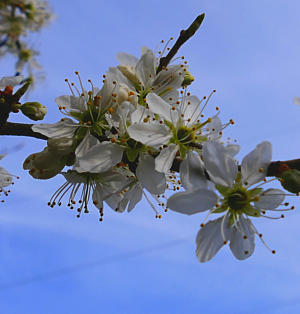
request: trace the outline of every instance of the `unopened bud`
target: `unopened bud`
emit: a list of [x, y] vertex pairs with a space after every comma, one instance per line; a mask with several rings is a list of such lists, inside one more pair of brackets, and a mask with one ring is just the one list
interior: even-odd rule
[[66, 163], [66, 156], [60, 156], [49, 151], [47, 147], [41, 152], [32, 154], [26, 158], [23, 164], [23, 168], [26, 170], [29, 170], [29, 174], [33, 177], [37, 179], [48, 179], [53, 177], [57, 175], [64, 167]]
[[280, 180], [283, 187], [288, 191], [292, 193], [299, 193], [300, 191], [300, 171], [295, 169], [291, 169], [291, 170], [284, 171], [280, 176], [281, 180]]
[[20, 108], [23, 114], [32, 120], [36, 121], [39, 120], [43, 120], [47, 112], [47, 108], [43, 105], [38, 102], [25, 102]]
[[73, 142], [73, 138], [62, 137], [60, 138], [52, 138], [48, 139], [47, 144], [49, 152], [57, 154], [63, 156], [61, 155], [66, 155], [70, 153], [74, 150]]
[[192, 83], [194, 80], [195, 79], [193, 75], [187, 70], [186, 70], [184, 75], [184, 79], [182, 83], [182, 87], [185, 87], [191, 84], [192, 84]]

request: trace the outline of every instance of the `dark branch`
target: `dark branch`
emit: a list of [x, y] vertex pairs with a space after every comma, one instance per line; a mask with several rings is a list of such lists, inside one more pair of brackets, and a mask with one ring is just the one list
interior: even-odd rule
[[[33, 132], [31, 128], [33, 124], [14, 123], [8, 122], [0, 129], [0, 135], [27, 136], [45, 140], [49, 139], [47, 137], [39, 133]], [[296, 169], [300, 171], [300, 159], [292, 159], [294, 160], [278, 161], [273, 161], [269, 166], [267, 172], [267, 177], [280, 176], [279, 166], [283, 164], [287, 165], [290, 169]], [[181, 161], [179, 158], [176, 158], [173, 163], [171, 170], [175, 172], [179, 172], [180, 165]], [[97, 137], [101, 141], [109, 140], [105, 137]], [[128, 160], [124, 156], [123, 161], [129, 164]], [[132, 168], [136, 168], [136, 164], [133, 163]], [[200, 145], [198, 148], [201, 149]]]
[[0, 135], [5, 135], [24, 136], [32, 137], [45, 140], [49, 139], [47, 137], [39, 133], [33, 132], [31, 128], [33, 124], [29, 124], [17, 123], [6, 122], [0, 130]]
[[156, 72], [158, 74], [162, 69], [168, 65], [171, 60], [175, 55], [183, 44], [192, 37], [199, 28], [204, 20], [205, 14], [203, 13], [197, 17], [189, 27], [187, 30], [182, 30], [179, 37], [169, 52], [165, 57], [160, 58], [160, 62]]

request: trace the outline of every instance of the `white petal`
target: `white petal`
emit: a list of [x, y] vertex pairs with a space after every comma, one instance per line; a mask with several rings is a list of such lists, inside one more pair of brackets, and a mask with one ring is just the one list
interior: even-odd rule
[[137, 123], [137, 124], [132, 125], [128, 128], [128, 132], [131, 138], [132, 138], [146, 145], [152, 146], [159, 145], [167, 144], [170, 139], [172, 135], [169, 131], [164, 125], [152, 124], [141, 123]]
[[12, 182], [12, 177], [10, 173], [5, 169], [2, 167], [0, 167], [0, 188], [3, 187], [5, 187], [11, 184]]
[[92, 197], [94, 205], [99, 209], [103, 209], [103, 195], [102, 186], [98, 184], [96, 184], [95, 188], [94, 188]]
[[190, 119], [190, 122], [186, 125], [190, 125], [189, 126], [196, 123], [199, 118], [200, 120], [200, 114], [201, 110], [200, 105], [200, 101], [198, 97], [194, 96], [187, 96], [189, 97], [185, 97], [184, 101], [183, 108], [182, 112], [184, 113], [184, 118], [185, 120]]
[[205, 189], [199, 189], [197, 190], [191, 191], [179, 192], [173, 195], [168, 199], [167, 204], [167, 208], [168, 208], [174, 211], [188, 215], [190, 215], [208, 210], [214, 207], [217, 202], [218, 197], [213, 191]]
[[119, 52], [116, 57], [120, 64], [121, 65], [135, 67], [139, 59], [136, 57], [130, 54], [122, 52]]
[[16, 76], [4, 77], [0, 79], [0, 88], [2, 89], [6, 87], [7, 86], [12, 86], [12, 87], [19, 84], [23, 81], [24, 77], [21, 75]]
[[142, 199], [143, 193], [142, 189], [139, 184], [137, 184], [127, 193], [131, 193], [128, 195], [126, 195], [126, 198], [130, 199], [129, 200], [128, 208], [127, 209], [128, 212], [132, 211], [138, 202]]
[[279, 189], [271, 189], [273, 188], [266, 190], [259, 196], [259, 201], [255, 202], [255, 207], [257, 207], [259, 209], [271, 210], [276, 208], [282, 203], [283, 203], [285, 197], [284, 192]]
[[234, 144], [228, 144], [225, 148], [227, 153], [231, 155], [233, 157], [237, 154], [239, 153], [240, 149], [240, 145]]
[[55, 99], [56, 104], [60, 107], [65, 107], [72, 111], [81, 112], [87, 110], [86, 102], [84, 98], [85, 97], [77, 97], [66, 95], [62, 95], [64, 96], [60, 96]]
[[208, 171], [212, 181], [218, 184], [225, 186], [232, 186], [233, 182], [235, 179], [237, 174], [238, 168], [232, 156], [227, 153], [223, 145], [217, 142], [206, 142], [203, 146], [203, 153], [204, 163], [207, 170]]
[[209, 134], [209, 138], [210, 140], [214, 140], [220, 137], [220, 136], [219, 132], [222, 131], [222, 123], [219, 117], [215, 116], [217, 117], [212, 118], [212, 122], [207, 124], [207, 127], [205, 129], [208, 133]]
[[147, 104], [148, 102], [149, 107], [152, 112], [157, 114], [161, 117], [168, 121], [174, 123], [172, 124], [177, 124], [178, 118], [178, 113], [176, 110], [172, 110], [170, 105], [159, 96], [157, 94], [153, 93], [149, 93], [146, 98]]
[[154, 158], [149, 155], [140, 155], [139, 159], [139, 163], [136, 170], [136, 175], [143, 187], [147, 189], [151, 194], [163, 194], [166, 188], [166, 182], [165, 175], [155, 170], [155, 163]]
[[155, 62], [155, 57], [152, 51], [148, 50], [145, 54], [142, 55], [140, 59], [136, 65], [135, 70], [137, 74], [143, 85], [147, 88], [151, 87], [156, 75]]
[[142, 121], [146, 118], [149, 114], [150, 116], [149, 120], [150, 119], [155, 116], [153, 114], [148, 108], [147, 110], [144, 106], [139, 106], [131, 115], [131, 120], [132, 124], [144, 122]]
[[88, 152], [90, 148], [100, 142], [94, 137], [94, 136], [89, 133], [91, 132], [87, 132], [87, 133], [84, 138], [81, 142], [77, 147], [75, 151], [75, 154], [77, 158], [79, 158], [83, 156]]
[[240, 260], [243, 260], [249, 257], [253, 254], [255, 246], [254, 240], [255, 236], [251, 221], [247, 218], [246, 220], [243, 216], [239, 216], [239, 221], [237, 222], [237, 226], [233, 226], [230, 241], [230, 248], [235, 257]]
[[[103, 142], [94, 146], [83, 156], [79, 160], [79, 167], [82, 172], [86, 172], [99, 173], [107, 171], [121, 161], [123, 153], [123, 149], [118, 145], [113, 143], [107, 142]], [[79, 171], [79, 169], [76, 170]]]
[[[260, 181], [263, 180], [266, 175], [267, 169], [271, 161], [272, 157], [272, 146], [270, 142], [265, 141], [258, 145], [257, 145], [255, 149], [245, 156], [242, 161], [241, 168], [242, 176], [243, 180], [248, 182], [249, 186]], [[262, 172], [259, 172], [261, 168]]]
[[[205, 226], [200, 229], [197, 235], [196, 240], [196, 246], [197, 244], [196, 253], [197, 257], [200, 262], [206, 262], [213, 258], [220, 249], [224, 245], [224, 241], [228, 241], [230, 237], [231, 232], [230, 228], [228, 224], [228, 220], [227, 216], [223, 216], [213, 221], [209, 221]], [[223, 227], [223, 236], [221, 231]]]
[[188, 152], [185, 159], [183, 161], [180, 166], [180, 177], [181, 183], [184, 188], [184, 189], [192, 191], [193, 190], [207, 188], [208, 182], [207, 178], [205, 177], [204, 170], [204, 165], [202, 161], [201, 160], [199, 155], [192, 152]]
[[177, 145], [173, 144], [169, 144], [169, 146], [161, 150], [161, 151], [157, 157], [155, 159], [155, 170], [159, 172], [166, 173], [164, 174], [168, 173], [172, 165], [178, 149]]
[[76, 130], [79, 126], [72, 120], [68, 118], [63, 118], [65, 119], [54, 124], [37, 124], [32, 126], [32, 130], [35, 132], [42, 134], [50, 138], [69, 137], [73, 137], [74, 134]]

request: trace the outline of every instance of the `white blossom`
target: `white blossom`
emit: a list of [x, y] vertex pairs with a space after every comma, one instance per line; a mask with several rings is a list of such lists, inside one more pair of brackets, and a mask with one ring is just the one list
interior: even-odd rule
[[[276, 208], [283, 203], [285, 197], [285, 193], [278, 189], [271, 189], [263, 190], [262, 186], [265, 178], [268, 166], [271, 161], [272, 150], [270, 142], [263, 142], [257, 146], [257, 148], [244, 157], [241, 166], [241, 171], [238, 170], [238, 165], [231, 155], [227, 153], [223, 145], [217, 142], [206, 142], [203, 148], [203, 154], [204, 166], [211, 181], [215, 183], [217, 193], [209, 186], [205, 186], [205, 176], [203, 172], [203, 164], [199, 163], [199, 172], [198, 176], [191, 176], [190, 180], [186, 170], [182, 167], [183, 175], [188, 183], [184, 183], [188, 187], [192, 185], [196, 180], [200, 182], [199, 188], [193, 188], [186, 191], [177, 193], [169, 198], [167, 207], [178, 212], [189, 215], [209, 210], [209, 214], [216, 213], [224, 213], [224, 215], [203, 225], [198, 234], [196, 240], [197, 248], [196, 253], [200, 262], [205, 262], [213, 258], [220, 248], [229, 241], [231, 250], [236, 258], [242, 260], [251, 256], [254, 250], [254, 239], [255, 233], [261, 237], [249, 218], [250, 217], [266, 217], [266, 211], [282, 211]], [[261, 182], [262, 183], [253, 187], [253, 185]]]

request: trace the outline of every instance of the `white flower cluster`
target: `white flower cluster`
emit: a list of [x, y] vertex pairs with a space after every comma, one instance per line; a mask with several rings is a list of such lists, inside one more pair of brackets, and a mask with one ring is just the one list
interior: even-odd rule
[[[200, 99], [187, 91], [187, 86], [192, 80], [184, 58], [178, 58], [158, 72], [159, 60], [149, 48], [143, 48], [140, 59], [125, 53], [118, 54], [119, 65], [109, 69], [104, 77], [102, 89], [97, 89], [89, 79], [90, 89], [85, 89], [80, 76], [76, 71], [80, 87], [66, 80], [72, 95], [64, 95], [55, 99], [61, 113], [67, 116], [53, 124], [37, 124], [32, 127], [33, 131], [48, 137], [47, 147], [41, 152], [28, 156], [24, 162], [24, 166], [35, 179], [48, 179], [60, 173], [65, 177], [66, 181], [54, 194], [48, 203], [50, 207], [60, 206], [65, 198], [70, 209], [76, 209], [78, 218], [83, 213], [88, 213], [91, 201], [98, 210], [102, 221], [104, 213], [104, 203], [117, 212], [131, 211], [144, 196], [156, 213], [156, 217], [161, 217], [154, 203], [165, 210], [170, 209], [180, 213], [190, 215], [205, 211], [211, 214], [223, 214], [218, 218], [203, 225], [197, 236], [197, 255], [201, 263], [212, 258], [223, 245], [230, 241], [230, 248], [237, 259], [245, 259], [253, 253], [255, 233], [262, 238], [248, 217], [266, 217], [266, 211], [290, 210], [284, 202], [284, 192], [277, 189], [263, 189], [266, 179], [267, 168], [271, 161], [271, 143], [263, 142], [244, 158], [240, 167], [234, 157], [239, 152], [239, 145], [226, 144], [222, 137], [223, 128], [234, 122], [222, 123], [219, 117], [219, 107], [211, 117], [204, 117], [204, 111], [214, 91], [207, 97]], [[177, 192], [167, 199], [166, 190]], [[73, 167], [66, 172], [62, 172], [65, 166]], [[277, 209], [281, 204], [285, 209]], [[185, 191], [178, 192], [183, 187]]]
[[33, 76], [33, 70], [36, 69], [40, 70], [42, 68], [35, 58], [38, 52], [30, 48], [24, 40], [25, 37], [31, 32], [36, 32], [49, 23], [53, 16], [49, 8], [47, 1], [37, 0], [4, 0], [0, 2], [0, 56], [9, 53], [17, 56], [18, 60], [16, 66], [16, 72], [21, 73], [26, 65], [28, 69], [29, 76]]

